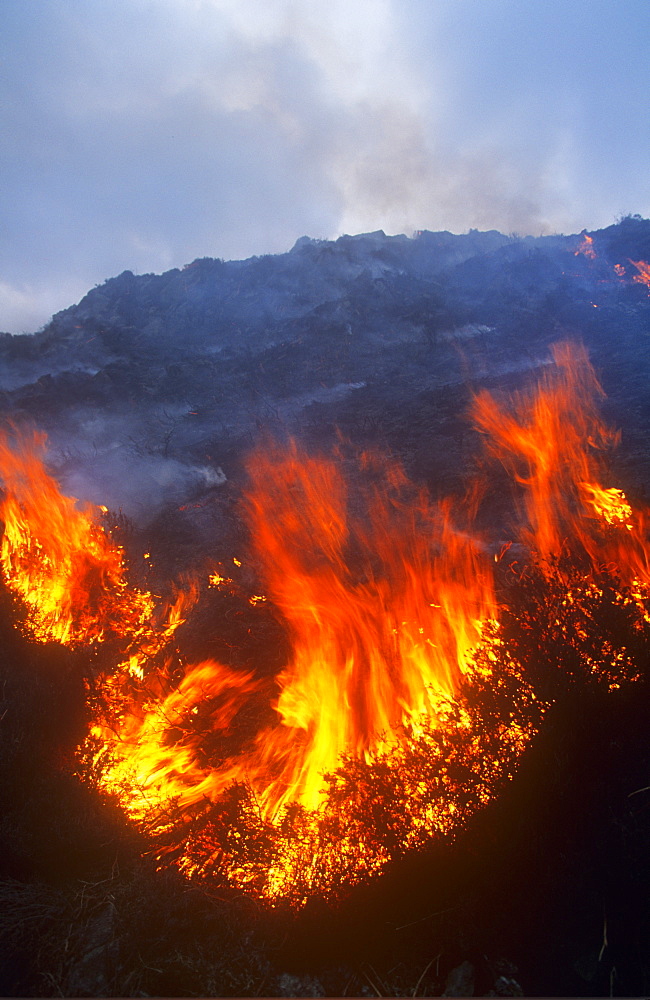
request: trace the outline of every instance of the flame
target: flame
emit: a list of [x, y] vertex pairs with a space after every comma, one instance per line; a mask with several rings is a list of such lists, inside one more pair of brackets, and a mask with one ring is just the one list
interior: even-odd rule
[[[151, 810], [172, 799], [185, 809], [207, 798], [217, 798], [237, 776], [230, 767], [218, 770], [200, 764], [200, 739], [188, 723], [201, 711], [203, 724], [213, 733], [227, 729], [243, 702], [243, 696], [253, 692], [259, 686], [250, 673], [237, 673], [209, 659], [191, 667], [177, 686], [165, 695], [160, 684], [156, 684], [145, 699], [129, 706], [120, 718], [118, 731], [105, 722], [98, 722], [92, 727], [91, 735], [104, 749], [108, 747], [111, 761], [108, 784], [115, 789], [126, 788], [129, 814], [136, 819], [144, 819]], [[169, 732], [176, 732], [177, 738], [171, 743]]]
[[[643, 284], [650, 289], [650, 264], [644, 260], [635, 261], [630, 258], [628, 258], [630, 264], [637, 270], [637, 274], [632, 275], [632, 282]], [[574, 257], [582, 255], [590, 260], [594, 260], [598, 259], [594, 246], [594, 242], [592, 237], [585, 233], [583, 239], [578, 248], [574, 253]], [[613, 270], [617, 277], [622, 280], [626, 280], [626, 269], [624, 265], [617, 263], [613, 265]]]
[[594, 484], [580, 483], [586, 503], [591, 503], [595, 513], [609, 525], [623, 524], [630, 532], [634, 530], [632, 507], [628, 502], [623, 491], [613, 487], [606, 489]]
[[[263, 728], [249, 747], [211, 771], [197, 761], [196, 747], [180, 746], [177, 758], [169, 747], [166, 732], [179, 727], [176, 718], [198, 712], [206, 697], [206, 690], [225, 676], [243, 698], [228, 705], [239, 709], [258, 687], [248, 675], [238, 675], [213, 662], [190, 670], [184, 681], [155, 707], [123, 718], [108, 781], [116, 788], [129, 773], [135, 787], [146, 787], [149, 805], [155, 789], [160, 803], [173, 798], [181, 806], [218, 798], [233, 780], [246, 781], [265, 815], [272, 820], [290, 803], [316, 810], [326, 787], [325, 775], [334, 771], [344, 753], [365, 759], [392, 740], [400, 727], [427, 717], [434, 722], [446, 700], [452, 698], [481, 634], [482, 622], [496, 614], [491, 572], [487, 552], [452, 526], [449, 505], [434, 507], [420, 493], [412, 507], [404, 495], [414, 491], [400, 468], [385, 469], [384, 480], [362, 495], [351, 496], [337, 460], [307, 456], [294, 444], [286, 451], [261, 451], [250, 460], [251, 489], [247, 501], [255, 552], [269, 598], [284, 613], [293, 641], [293, 659], [276, 679], [275, 722]], [[136, 794], [128, 806], [138, 816], [144, 801]], [[109, 726], [98, 727], [94, 735], [107, 738]], [[377, 460], [366, 455], [363, 463], [377, 467]]]
[[[442, 700], [453, 697], [481, 633], [482, 622], [496, 615], [491, 570], [487, 557], [472, 538], [454, 529], [448, 504], [433, 507], [423, 493], [415, 494], [401, 467], [388, 465], [376, 456], [364, 456], [361, 463], [379, 477], [371, 488], [351, 490], [342, 473], [343, 460], [309, 457], [294, 444], [286, 451], [259, 452], [249, 463], [253, 486], [248, 498], [249, 518], [269, 598], [282, 610], [293, 638], [293, 660], [279, 677], [280, 691], [275, 707], [281, 724], [263, 736], [264, 759], [286, 761], [278, 777], [258, 794], [272, 814], [289, 801], [316, 808], [324, 787], [323, 774], [332, 771], [344, 752], [364, 757], [399, 727], [425, 716], [435, 718]], [[294, 751], [298, 735], [301, 753]]]
[[43, 433], [14, 430], [0, 434], [0, 476], [4, 489], [0, 512], [4, 525], [0, 556], [4, 577], [10, 589], [22, 599], [26, 610], [25, 623], [32, 636], [40, 642], [56, 641], [68, 646], [97, 645], [109, 638], [122, 638], [128, 655], [122, 666], [136, 676], [142, 677], [144, 662], [166, 644], [183, 620], [181, 616], [197, 600], [198, 588], [190, 584], [177, 596], [160, 625], [153, 624], [157, 604], [150, 593], [128, 585], [122, 547], [115, 544], [101, 524], [106, 508], [80, 504], [73, 498], [64, 496], [45, 465], [46, 437]]
[[[633, 511], [621, 489], [601, 485], [607, 474], [607, 457], [619, 443], [620, 434], [604, 425], [596, 403], [605, 396], [584, 348], [568, 344], [560, 344], [553, 347], [554, 366], [546, 371], [537, 387], [529, 393], [519, 394], [501, 404], [487, 393], [479, 394], [474, 403], [473, 414], [477, 427], [487, 435], [485, 441], [487, 452], [500, 461], [514, 480], [525, 488], [519, 502], [521, 522], [518, 532], [520, 540], [547, 561], [568, 549], [575, 556], [586, 557], [592, 567], [615, 563], [626, 584], [640, 578], [645, 583], [649, 582], [644, 511]], [[608, 526], [612, 529], [627, 529], [628, 538], [619, 530], [603, 531]]]
[[183, 582], [183, 587], [175, 587], [176, 594], [174, 600], [168, 603], [162, 616], [151, 595], [134, 592], [146, 600], [147, 615], [142, 620], [138, 628], [131, 630], [130, 637], [131, 650], [126, 661], [119, 666], [126, 669], [134, 678], [144, 679], [146, 665], [150, 661], [168, 645], [177, 629], [186, 621], [189, 611], [193, 608], [199, 597], [199, 585], [195, 579], [188, 577]]
[[113, 544], [100, 525], [98, 514], [89, 505], [81, 508], [73, 498], [63, 496], [44, 465], [46, 436], [39, 433], [16, 433], [11, 436], [5, 432], [0, 435], [0, 477], [5, 488], [0, 513], [5, 525], [0, 554], [5, 578], [9, 586], [26, 603], [28, 628], [39, 641], [53, 640], [70, 645], [99, 643], [111, 630], [136, 630], [152, 611], [150, 595], [128, 590], [125, 580], [122, 550]]
[[650, 289], [650, 264], [644, 261], [634, 261], [630, 260], [630, 261], [639, 273], [633, 276], [634, 281], [645, 285]]
[[[221, 863], [234, 882], [270, 899], [289, 894], [297, 880], [318, 890], [331, 877], [352, 882], [383, 867], [391, 852], [360, 826], [354, 810], [381, 813], [375, 792], [365, 793], [345, 776], [392, 775], [395, 800], [390, 822], [403, 849], [436, 831], [447, 831], [490, 798], [492, 785], [523, 749], [532, 731], [520, 719], [502, 727], [489, 746], [473, 727], [458, 693], [469, 683], [490, 682], [500, 647], [494, 572], [510, 543], [494, 558], [474, 528], [479, 491], [472, 489], [464, 500], [432, 501], [394, 460], [373, 453], [351, 458], [342, 444], [333, 456], [311, 456], [296, 443], [260, 448], [249, 460], [244, 510], [252, 538], [248, 562], [256, 567], [261, 588], [247, 599], [252, 607], [267, 602], [279, 610], [287, 626], [291, 654], [273, 681], [211, 660], [185, 666], [159, 657], [198, 598], [198, 584], [186, 580], [164, 613], [150, 596], [126, 585], [123, 556], [90, 510], [61, 494], [44, 467], [44, 437], [0, 441], [0, 471], [5, 484], [3, 566], [7, 583], [27, 601], [31, 626], [38, 638], [92, 644], [112, 629], [127, 637], [125, 661], [104, 679], [103, 699], [85, 751], [97, 766], [102, 787], [117, 794], [130, 816], [161, 839], [158, 857], [170, 850], [183, 872], [198, 876]], [[642, 609], [650, 587], [645, 518], [607, 478], [607, 459], [620, 438], [598, 415], [603, 390], [583, 348], [561, 343], [536, 387], [503, 400], [484, 392], [474, 399], [472, 417], [490, 458], [500, 462], [518, 488], [518, 519], [512, 535], [549, 566], [568, 550], [584, 570], [584, 594], [593, 593], [598, 568], [612, 563]], [[237, 788], [247, 789], [251, 821], [262, 843], [276, 845], [256, 868], [236, 829], [218, 841], [199, 817], [229, 814], [224, 804]], [[473, 803], [455, 792], [447, 760], [440, 760], [442, 733], [450, 748], [480, 779]], [[208, 579], [212, 588], [234, 583], [215, 569]], [[566, 590], [563, 608], [580, 599], [577, 589]]]
[[590, 259], [596, 259], [597, 255], [594, 248], [592, 237], [585, 233], [582, 241], [578, 249], [574, 253], [575, 256], [582, 255]]

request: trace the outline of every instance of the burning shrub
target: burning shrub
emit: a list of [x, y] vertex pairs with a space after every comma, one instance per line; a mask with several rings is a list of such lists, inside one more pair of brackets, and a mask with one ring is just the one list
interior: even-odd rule
[[[508, 468], [518, 489], [520, 520], [513, 537], [539, 556], [522, 571], [491, 559], [488, 542], [478, 539], [472, 522], [476, 500], [435, 502], [408, 480], [400, 464], [367, 454], [354, 463], [341, 447], [333, 458], [305, 454], [296, 444], [260, 449], [249, 461], [250, 484], [245, 506], [263, 591], [285, 620], [291, 655], [274, 680], [208, 659], [192, 665], [169, 653], [171, 636], [197, 596], [191, 587], [163, 614], [149, 594], [128, 588], [119, 548], [47, 478], [42, 461], [4, 446], [7, 522], [21, 529], [6, 531], [3, 551], [7, 583], [27, 599], [39, 635], [41, 595], [65, 590], [66, 626], [61, 641], [99, 643], [124, 613], [124, 660], [100, 679], [94, 723], [82, 754], [82, 769], [114, 796], [147, 837], [160, 866], [173, 865], [196, 880], [227, 881], [260, 898], [300, 906], [314, 893], [336, 897], [437, 837], [453, 836], [503, 788], [550, 707], [570, 692], [596, 684], [612, 690], [638, 678], [648, 649], [646, 522], [618, 489], [602, 487], [604, 454], [617, 440], [597, 414], [598, 383], [583, 351], [563, 345], [536, 388], [501, 404], [484, 394], [473, 404], [474, 421], [488, 437], [488, 453]], [[43, 542], [48, 526], [26, 485], [32, 479], [51, 499], [52, 508], [82, 532], [65, 556]], [[100, 545], [112, 571], [86, 572], [88, 554]], [[97, 580], [104, 580], [108, 606], [95, 596]], [[39, 587], [21, 585], [37, 576]]]

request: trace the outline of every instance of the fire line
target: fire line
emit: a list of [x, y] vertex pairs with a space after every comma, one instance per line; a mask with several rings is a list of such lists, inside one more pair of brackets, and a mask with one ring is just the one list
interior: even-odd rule
[[[45, 466], [45, 436], [12, 431], [0, 440], [0, 475], [4, 485], [2, 563], [6, 584], [23, 602], [25, 625], [36, 639], [83, 647], [116, 641], [116, 666], [102, 677], [105, 708], [96, 716], [80, 758], [91, 763], [103, 790], [118, 797], [126, 813], [152, 837], [161, 864], [173, 863], [197, 879], [219, 870], [248, 891], [272, 900], [347, 884], [381, 871], [395, 850], [405, 850], [453, 829], [486, 802], [511, 770], [534, 729], [514, 720], [496, 733], [498, 750], [475, 729], [465, 699], [473, 684], [488, 684], [500, 651], [495, 558], [474, 527], [475, 489], [464, 499], [435, 501], [409, 480], [403, 468], [377, 454], [313, 456], [295, 443], [257, 451], [248, 460], [249, 487], [244, 502], [251, 538], [251, 555], [264, 592], [249, 596], [251, 606], [268, 601], [284, 617], [292, 654], [271, 685], [256, 674], [208, 660], [187, 665], [180, 681], [171, 682], [163, 654], [200, 595], [197, 584], [187, 584], [168, 607], [128, 583], [123, 553], [102, 525], [102, 513], [62, 495]], [[561, 343], [553, 348], [553, 362], [534, 388], [503, 400], [483, 392], [472, 402], [471, 419], [483, 436], [488, 457], [506, 470], [515, 489], [517, 516], [511, 539], [535, 554], [550, 576], [558, 558], [569, 549], [590, 580], [605, 563], [614, 565], [644, 616], [649, 580], [645, 513], [635, 510], [619, 488], [603, 484], [607, 454], [618, 444], [618, 435], [602, 423], [597, 409], [603, 392], [583, 348]], [[271, 717], [234, 752], [227, 738], [242, 713], [253, 712], [260, 699], [270, 701]], [[458, 755], [475, 786], [466, 802], [451, 762]], [[384, 823], [392, 835], [375, 836], [372, 824]], [[231, 581], [214, 572], [211, 586]]]

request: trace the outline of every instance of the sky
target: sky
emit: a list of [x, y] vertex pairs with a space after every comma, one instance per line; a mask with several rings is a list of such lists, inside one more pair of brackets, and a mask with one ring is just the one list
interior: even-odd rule
[[600, 228], [629, 213], [650, 216], [650, 116], [650, 0], [4, 0], [0, 7], [0, 331], [33, 332], [95, 285], [125, 270], [158, 273], [205, 256], [232, 259], [286, 251], [303, 235], [330, 240], [346, 232], [491, 229], [524, 235]]

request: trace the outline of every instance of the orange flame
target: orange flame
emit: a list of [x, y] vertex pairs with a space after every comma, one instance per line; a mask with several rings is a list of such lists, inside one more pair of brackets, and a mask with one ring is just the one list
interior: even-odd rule
[[644, 261], [634, 261], [630, 260], [630, 261], [639, 273], [633, 276], [634, 281], [645, 285], [650, 288], [650, 264]]
[[[260, 685], [213, 662], [192, 669], [179, 687], [150, 710], [123, 719], [108, 782], [115, 788], [129, 773], [135, 787], [146, 786], [149, 805], [155, 789], [161, 803], [173, 797], [181, 806], [218, 798], [233, 780], [248, 782], [265, 814], [273, 818], [289, 802], [317, 809], [326, 783], [324, 775], [334, 770], [345, 752], [362, 757], [395, 738], [400, 726], [427, 716], [434, 720], [445, 699], [452, 698], [481, 634], [482, 621], [496, 613], [488, 556], [467, 536], [453, 530], [448, 507], [433, 508], [420, 493], [412, 507], [400, 495], [413, 490], [400, 469], [385, 470], [387, 491], [375, 486], [366, 497], [350, 497], [338, 462], [306, 456], [293, 444], [286, 453], [266, 450], [255, 455], [249, 465], [252, 483], [247, 503], [257, 556], [270, 598], [284, 612], [293, 640], [293, 660], [277, 678], [276, 723], [261, 730], [249, 748], [210, 771], [193, 755], [197, 748], [182, 744], [177, 756], [170, 749], [165, 733], [179, 725], [171, 719], [199, 711], [208, 687], [225, 677], [239, 696], [228, 704], [234, 712]], [[144, 799], [135, 794], [128, 807], [139, 815]], [[95, 735], [107, 737], [107, 726], [97, 728]]]
[[99, 524], [97, 515], [90, 506], [80, 509], [74, 499], [62, 495], [44, 465], [46, 435], [35, 433], [29, 435], [16, 432], [12, 438], [5, 433], [0, 436], [0, 471], [5, 494], [0, 510], [5, 527], [0, 556], [7, 584], [25, 601], [28, 614], [27, 623], [34, 636], [42, 641], [53, 640], [69, 645], [100, 642], [108, 631], [133, 626], [151, 612], [149, 596], [132, 592], [127, 600], [122, 552], [110, 540]]
[[[173, 798], [183, 807], [191, 806], [207, 798], [215, 799], [240, 775], [234, 773], [232, 766], [216, 770], [200, 763], [200, 741], [188, 724], [199, 711], [211, 734], [228, 728], [246, 696], [260, 686], [249, 674], [233, 671], [212, 661], [205, 661], [190, 668], [176, 688], [164, 695], [158, 684], [155, 696], [150, 695], [142, 704], [132, 704], [120, 718], [118, 733], [105, 722], [94, 725], [90, 733], [104, 748], [109, 747], [111, 765], [107, 772], [107, 784], [114, 789], [126, 788], [128, 810], [134, 818], [144, 818], [150, 810]], [[178, 735], [174, 743], [169, 740], [170, 730]]]
[[583, 240], [578, 249], [574, 253], [575, 256], [582, 255], [590, 259], [596, 259], [597, 255], [593, 245], [593, 238], [585, 233]]
[[[253, 606], [267, 599], [285, 616], [293, 652], [273, 683], [211, 660], [186, 667], [184, 678], [174, 684], [163, 669], [146, 672], [146, 665], [169, 641], [199, 595], [195, 584], [185, 585], [161, 624], [156, 625], [153, 598], [126, 586], [121, 553], [87, 511], [61, 495], [43, 465], [44, 437], [0, 441], [0, 469], [5, 485], [2, 561], [7, 581], [27, 602], [35, 635], [65, 642], [99, 642], [110, 628], [130, 637], [124, 668], [104, 681], [108, 709], [90, 734], [104, 787], [116, 792], [132, 817], [166, 833], [179, 814], [188, 822], [209, 803], [217, 803], [233, 783], [248, 785], [262, 820], [280, 829], [290, 805], [322, 813], [328, 779], [344, 755], [366, 764], [410, 754], [412, 736], [449, 726], [450, 708], [464, 678], [477, 678], [473, 655], [490, 622], [491, 646], [481, 662], [489, 664], [499, 643], [492, 561], [472, 530], [475, 500], [433, 502], [410, 482], [399, 464], [371, 454], [354, 463], [341, 451], [331, 458], [308, 456], [296, 443], [259, 450], [249, 461], [250, 488], [244, 503], [264, 594], [248, 598]], [[500, 461], [520, 489], [518, 538], [548, 563], [568, 549], [588, 565], [617, 564], [623, 582], [639, 591], [650, 586], [644, 514], [634, 510], [621, 490], [606, 484], [606, 458], [620, 438], [599, 419], [598, 404], [604, 393], [583, 349], [561, 343], [536, 388], [500, 402], [485, 392], [475, 398], [472, 414], [490, 455]], [[315, 827], [306, 820], [304, 840], [285, 844], [266, 873], [265, 895], [281, 894], [296, 870], [308, 871]], [[407, 812], [403, 844], [418, 841], [413, 831], [451, 828], [453, 811], [425, 801]], [[358, 844], [348, 846], [360, 870], [379, 870], [384, 861]], [[514, 724], [506, 738], [519, 754], [529, 734]], [[251, 726], [258, 705], [271, 701], [272, 721]], [[189, 874], [196, 869], [189, 838], [178, 862]], [[214, 588], [232, 582], [215, 571], [209, 579]], [[471, 732], [466, 745], [480, 754], [481, 740]], [[247, 739], [231, 738], [245, 716]], [[469, 726], [457, 704], [454, 726]], [[498, 773], [499, 763], [490, 757], [483, 770]], [[232, 878], [246, 882], [238, 868]]]
[[649, 583], [645, 519], [644, 512], [633, 511], [622, 490], [600, 485], [606, 474], [606, 458], [620, 441], [620, 434], [607, 427], [598, 415], [597, 401], [605, 396], [584, 348], [567, 344], [553, 346], [554, 366], [546, 372], [535, 390], [515, 396], [501, 405], [487, 393], [479, 394], [474, 403], [473, 414], [477, 427], [486, 434], [486, 448], [525, 489], [520, 504], [523, 524], [519, 529], [520, 539], [546, 561], [567, 549], [575, 555], [586, 555], [593, 567], [615, 563], [626, 585], [638, 580]]
[[123, 550], [115, 544], [99, 522], [107, 508], [81, 505], [73, 498], [64, 496], [45, 466], [46, 437], [43, 433], [16, 432], [0, 434], [0, 475], [5, 495], [0, 505], [0, 516], [4, 522], [0, 558], [6, 583], [25, 603], [27, 628], [38, 641], [57, 641], [66, 645], [99, 644], [109, 636], [123, 638], [130, 649], [124, 665], [134, 674], [141, 676], [144, 662], [167, 642], [182, 620], [181, 615], [196, 598], [199, 589], [189, 586], [178, 596], [161, 627], [153, 626], [152, 618], [156, 609], [152, 595], [129, 586], [126, 577]]
[[400, 467], [381, 465], [376, 457], [365, 456], [363, 463], [381, 477], [377, 485], [351, 494], [338, 461], [307, 456], [294, 443], [287, 452], [259, 452], [250, 462], [253, 487], [248, 500], [249, 516], [268, 595], [284, 613], [293, 639], [293, 660], [279, 677], [280, 693], [275, 706], [281, 724], [265, 734], [259, 745], [266, 763], [284, 761], [279, 777], [257, 793], [272, 813], [291, 800], [315, 808], [324, 786], [323, 774], [333, 770], [343, 752], [364, 756], [402, 725], [426, 715], [435, 718], [442, 699], [451, 698], [480, 638], [482, 621], [496, 615], [491, 572], [486, 555], [470, 537], [453, 530], [448, 506], [433, 507], [423, 494], [416, 495]]

